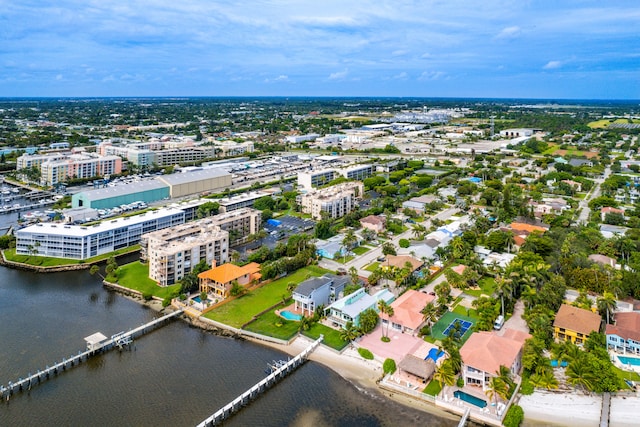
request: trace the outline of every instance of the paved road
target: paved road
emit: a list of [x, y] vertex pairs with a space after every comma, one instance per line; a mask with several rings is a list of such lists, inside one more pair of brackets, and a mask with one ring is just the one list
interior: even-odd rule
[[[346, 268], [348, 270], [352, 267], [357, 268], [359, 276], [367, 277], [372, 273], [363, 269], [363, 268], [375, 261], [379, 257], [383, 255], [381, 245], [360, 256], [358, 256], [344, 264], [339, 263], [328, 259], [322, 259], [319, 263], [320, 266], [331, 270], [335, 270], [340, 267]], [[458, 208], [452, 207], [442, 211], [432, 217], [443, 221], [447, 220], [458, 212]], [[413, 230], [410, 229], [388, 240], [397, 248], [399, 245], [399, 239], [409, 239], [413, 237]], [[431, 219], [428, 219], [421, 223], [423, 225], [428, 229], [431, 225]]]
[[579, 206], [581, 210], [580, 214], [577, 220], [578, 223], [586, 224], [589, 218], [591, 210], [588, 205], [591, 200], [595, 198], [600, 196], [601, 192], [601, 183], [605, 180], [611, 175], [611, 171], [610, 167], [606, 167], [602, 178], [595, 179], [595, 184], [591, 191], [587, 195], [584, 199], [580, 201]]

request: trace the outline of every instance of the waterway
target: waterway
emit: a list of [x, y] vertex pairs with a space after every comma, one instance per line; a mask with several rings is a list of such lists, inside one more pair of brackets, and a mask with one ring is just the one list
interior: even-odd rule
[[[262, 378], [268, 362], [285, 357], [281, 353], [254, 343], [216, 336], [192, 327], [181, 321], [176, 321], [137, 339], [130, 351], [112, 351], [98, 356], [43, 383], [0, 404], [0, 426], [64, 425], [127, 426], [189, 426], [197, 424]], [[0, 267], [0, 384], [6, 384], [84, 349], [84, 338], [98, 331], [108, 336], [135, 327], [159, 315], [155, 312], [102, 287], [99, 278], [91, 276], [87, 271], [42, 275]], [[389, 426], [407, 425], [448, 426], [457, 423], [385, 399], [376, 393], [363, 392], [328, 369], [314, 362], [309, 362], [226, 422], [228, 426]]]

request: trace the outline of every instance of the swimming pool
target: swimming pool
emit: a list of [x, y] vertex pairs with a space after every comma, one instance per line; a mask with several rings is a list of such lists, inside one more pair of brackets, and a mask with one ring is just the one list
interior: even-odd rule
[[483, 408], [487, 406], [487, 402], [486, 401], [458, 390], [458, 391], [453, 392], [455, 397], [480, 408]]
[[288, 320], [299, 321], [300, 321], [302, 316], [291, 312], [286, 310], [284, 310], [280, 312], [280, 316]]
[[640, 358], [630, 357], [621, 356], [617, 356], [620, 362], [621, 363], [625, 365], [640, 366]]
[[558, 366], [562, 367], [566, 367], [568, 366], [568, 362], [563, 360], [558, 365], [558, 360], [551, 360], [550, 362], [550, 366], [554, 367], [558, 367]]
[[195, 296], [197, 297], [192, 298], [192, 300], [198, 303], [201, 303], [202, 302], [200, 296]]
[[436, 348], [431, 348], [428, 353], [428, 354], [425, 358], [425, 360], [430, 359], [434, 361], [434, 364], [440, 357], [444, 356], [445, 352], [444, 351], [440, 351]]

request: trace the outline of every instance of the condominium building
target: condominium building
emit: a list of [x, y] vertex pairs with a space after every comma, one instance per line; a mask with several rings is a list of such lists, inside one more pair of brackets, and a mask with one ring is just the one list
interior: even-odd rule
[[139, 215], [107, 221], [91, 226], [78, 226], [49, 223], [39, 223], [16, 231], [16, 253], [24, 255], [34, 255], [84, 260], [93, 257], [138, 244], [143, 234], [185, 223], [185, 213], [182, 209], [167, 208], [161, 210], [145, 212]]
[[308, 190], [327, 184], [333, 180], [336, 176], [336, 171], [333, 169], [325, 169], [321, 170], [316, 170], [308, 172], [302, 172], [298, 174], [298, 185]]
[[256, 234], [260, 229], [262, 221], [262, 212], [258, 210], [250, 208], [244, 208], [224, 213], [210, 217], [214, 224], [218, 226], [223, 230], [229, 232], [230, 245], [234, 245], [245, 242], [248, 236], [252, 234]]
[[149, 277], [161, 286], [171, 285], [179, 281], [192, 271], [193, 267], [203, 260], [209, 265], [217, 265], [225, 263], [228, 258], [229, 234], [214, 223], [213, 218], [206, 218], [201, 220], [164, 229], [143, 235], [141, 243], [141, 258], [149, 261]]
[[237, 195], [217, 200], [217, 204], [218, 202], [220, 207], [220, 212], [229, 212], [247, 207], [252, 207], [256, 200], [269, 195], [268, 193], [259, 191], [254, 192], [244, 193]]
[[373, 175], [374, 170], [374, 166], [370, 164], [363, 165], [358, 165], [342, 169], [338, 169], [336, 172], [348, 179], [359, 180], [361, 181]]
[[35, 167], [37, 168], [41, 168], [42, 163], [50, 161], [63, 160], [68, 156], [61, 153], [49, 153], [47, 154], [24, 154], [20, 156], [16, 160], [16, 170], [19, 171], [22, 169], [27, 169]]
[[348, 214], [355, 208], [357, 199], [361, 198], [364, 190], [363, 183], [359, 181], [354, 181], [336, 185], [321, 189], [314, 190], [308, 193], [299, 196], [298, 201], [302, 208], [303, 213], [311, 214], [312, 218], [316, 220], [321, 220], [323, 211], [330, 218], [340, 218]]

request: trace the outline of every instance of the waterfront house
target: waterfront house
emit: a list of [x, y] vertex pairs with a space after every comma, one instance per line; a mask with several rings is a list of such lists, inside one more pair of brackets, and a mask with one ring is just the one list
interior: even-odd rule
[[597, 314], [591, 311], [565, 304], [562, 304], [554, 321], [554, 338], [559, 341], [568, 341], [579, 345], [583, 343], [591, 332], [599, 332], [601, 323], [601, 317]]
[[344, 288], [351, 279], [347, 276], [339, 276], [331, 274], [326, 274], [321, 277], [312, 277], [300, 283], [293, 292], [292, 296], [295, 303], [295, 311], [301, 310], [304, 315], [312, 316], [317, 308], [321, 306], [326, 306], [335, 301], [344, 290]]
[[492, 377], [497, 376], [501, 366], [505, 366], [514, 376], [519, 374], [524, 343], [532, 335], [509, 328], [504, 328], [502, 336], [498, 336], [496, 332], [474, 332], [460, 349], [460, 354], [462, 361], [462, 374], [465, 386], [480, 386], [484, 392], [486, 390]]
[[622, 313], [616, 313], [615, 318], [615, 324], [606, 326], [607, 347], [623, 353], [633, 353], [640, 356], [640, 312], [626, 312]]
[[230, 294], [232, 288], [235, 282], [242, 286], [246, 287], [255, 281], [259, 281], [261, 277], [260, 270], [260, 264], [253, 262], [241, 267], [229, 263], [223, 264], [201, 273], [198, 276], [201, 292], [206, 292], [220, 298], [227, 298]]
[[[420, 327], [424, 322], [423, 316], [421, 311], [427, 304], [435, 299], [435, 297], [426, 293], [413, 290], [408, 290], [397, 299], [390, 304], [394, 311], [394, 315], [391, 320], [391, 328], [402, 333], [413, 334], [419, 331]], [[382, 319], [383, 324], [387, 322], [386, 317]]]
[[369, 295], [365, 288], [359, 288], [354, 292], [336, 301], [324, 310], [328, 319], [334, 326], [344, 328], [348, 322], [352, 322], [357, 327], [359, 327], [360, 314], [364, 311], [371, 308], [378, 311], [378, 301], [383, 300], [389, 305], [396, 297], [387, 289], [383, 289], [377, 292], [373, 295]]

